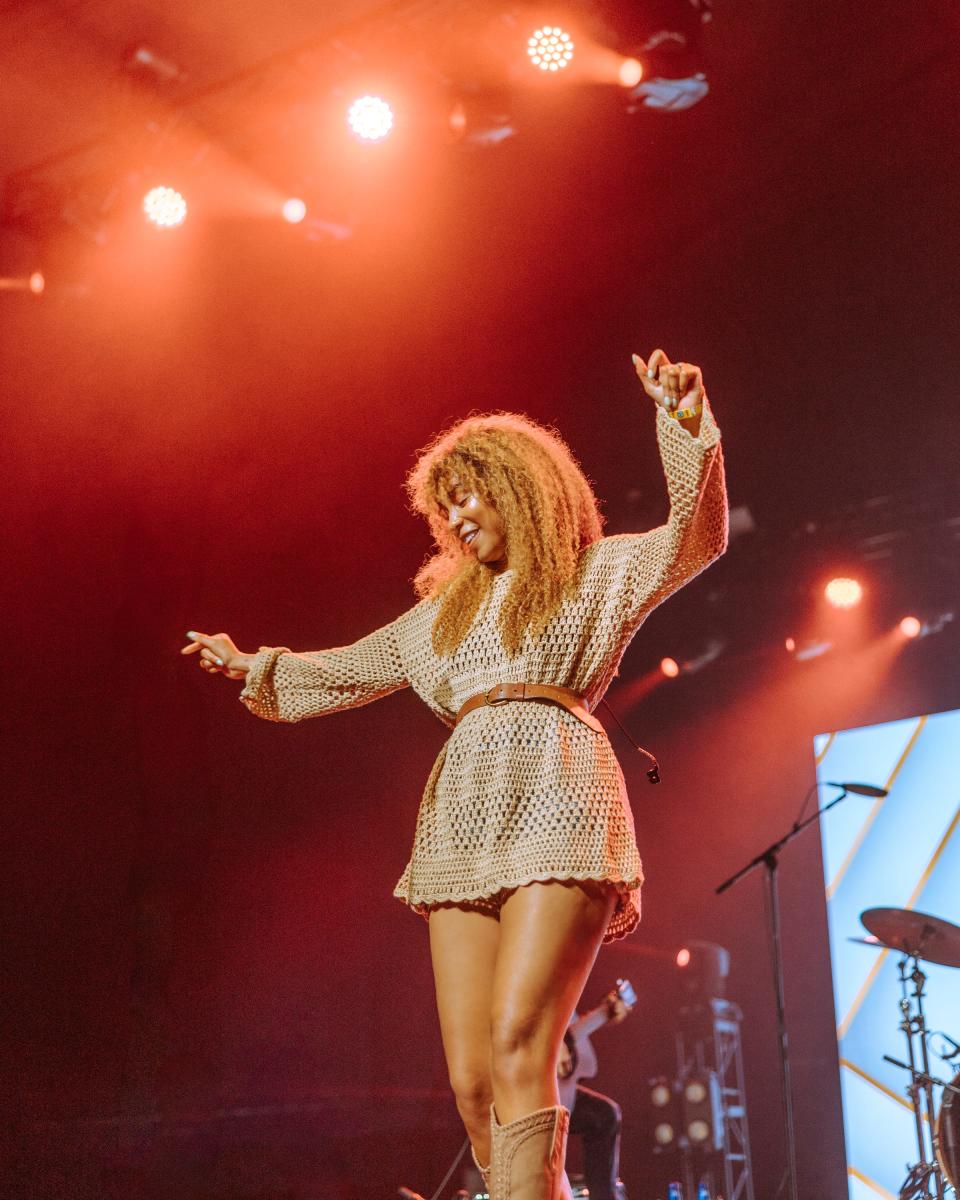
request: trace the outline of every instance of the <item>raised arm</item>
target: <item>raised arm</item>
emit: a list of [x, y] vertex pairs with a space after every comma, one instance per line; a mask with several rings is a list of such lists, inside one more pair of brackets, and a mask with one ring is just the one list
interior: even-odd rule
[[657, 404], [657, 437], [671, 504], [667, 523], [644, 534], [609, 539], [623, 567], [621, 601], [628, 624], [639, 624], [651, 610], [695, 576], [724, 552], [727, 544], [728, 512], [720, 434], [706, 397], [699, 368], [687, 363], [672, 364], [659, 349], [647, 363], [634, 355], [635, 367], [647, 393]]
[[404, 616], [348, 646], [315, 652], [295, 653], [284, 647], [262, 647], [256, 655], [238, 652], [226, 635], [191, 634], [192, 646], [185, 647], [185, 654], [199, 648], [201, 666], [209, 672], [220, 672], [231, 678], [245, 680], [240, 699], [250, 711], [264, 719], [281, 722], [293, 722], [366, 704], [408, 685], [399, 646], [399, 629]]

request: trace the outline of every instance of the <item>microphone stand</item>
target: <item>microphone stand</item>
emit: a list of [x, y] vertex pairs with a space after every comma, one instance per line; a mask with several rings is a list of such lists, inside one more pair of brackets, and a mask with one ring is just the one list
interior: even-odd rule
[[843, 801], [850, 794], [844, 787], [841, 794], [802, 822], [795, 822], [788, 833], [763, 850], [714, 890], [717, 895], [722, 894], [759, 866], [765, 867], [769, 904], [770, 924], [769, 928], [776, 1002], [782, 1110], [785, 1129], [787, 1156], [787, 1177], [790, 1200], [799, 1200], [796, 1158], [796, 1141], [786, 1023], [778, 879], [779, 855], [783, 848], [809, 825], [819, 822], [823, 814]]

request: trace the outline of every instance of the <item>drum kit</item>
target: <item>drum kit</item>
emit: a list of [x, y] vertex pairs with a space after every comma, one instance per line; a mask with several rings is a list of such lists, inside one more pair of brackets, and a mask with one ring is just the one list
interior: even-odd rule
[[[884, 1060], [906, 1072], [909, 1081], [905, 1090], [915, 1119], [919, 1161], [910, 1168], [899, 1193], [899, 1200], [945, 1199], [951, 1191], [960, 1196], [960, 1071], [949, 1082], [935, 1077], [930, 1073], [930, 1037], [939, 1036], [953, 1049], [939, 1055], [944, 1061], [960, 1057], [960, 1044], [947, 1035], [929, 1032], [924, 1011], [926, 976], [920, 966], [921, 961], [960, 968], [960, 927], [938, 917], [911, 910], [892, 908], [872, 908], [861, 913], [861, 921], [870, 937], [848, 939], [861, 944], [896, 951], [902, 955], [898, 965], [901, 995], [899, 1028], [906, 1038], [907, 1058], [905, 1062], [884, 1054]], [[935, 1088], [943, 1089], [939, 1113], [935, 1112]]]

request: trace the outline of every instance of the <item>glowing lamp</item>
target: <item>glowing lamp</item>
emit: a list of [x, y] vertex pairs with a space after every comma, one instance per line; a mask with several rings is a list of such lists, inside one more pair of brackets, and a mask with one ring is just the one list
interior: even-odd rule
[[862, 600], [863, 589], [860, 583], [855, 579], [844, 577], [836, 577], [827, 583], [824, 590], [825, 597], [830, 605], [836, 608], [846, 610], [854, 607]]
[[528, 57], [533, 65], [544, 72], [557, 72], [566, 68], [572, 59], [574, 52], [574, 44], [569, 34], [559, 26], [543, 26], [535, 31], [528, 39], [527, 50]]
[[672, 658], [666, 657], [661, 660], [660, 669], [663, 675], [668, 678], [674, 678], [678, 676], [680, 671], [679, 664]]
[[677, 952], [676, 959], [676, 965], [680, 968], [684, 968], [689, 965], [691, 958], [691, 953], [689, 948], [684, 947]]
[[665, 1079], [659, 1078], [652, 1083], [650, 1097], [651, 1104], [655, 1107], [661, 1108], [665, 1107], [670, 1103], [672, 1094], [670, 1086]]
[[675, 1150], [681, 1128], [681, 1116], [673, 1083], [666, 1076], [659, 1076], [648, 1080], [647, 1099], [649, 1109], [654, 1153], [662, 1153], [668, 1150]]
[[348, 111], [347, 118], [349, 126], [357, 137], [366, 141], [379, 141], [388, 136], [394, 126], [394, 114], [389, 104], [379, 96], [365, 95], [354, 100]]
[[28, 287], [30, 292], [35, 295], [41, 295], [45, 288], [45, 276], [38, 271], [31, 274], [28, 281]]
[[641, 81], [643, 77], [643, 67], [639, 60], [632, 58], [626, 58], [622, 62], [619, 68], [618, 74], [620, 85], [626, 88], [632, 88], [638, 85]]
[[899, 629], [902, 635], [909, 639], [917, 638], [922, 630], [922, 624], [920, 620], [914, 616], [906, 616], [899, 623]]
[[684, 1095], [688, 1102], [697, 1104], [702, 1103], [708, 1094], [707, 1089], [703, 1081], [699, 1079], [693, 1079], [684, 1087]]
[[657, 1144], [661, 1146], [668, 1146], [675, 1141], [676, 1133], [672, 1125], [667, 1122], [659, 1122], [654, 1129], [654, 1138]]
[[722, 1144], [722, 1106], [718, 1079], [714, 1071], [692, 1074], [684, 1081], [682, 1094], [683, 1126], [688, 1140], [692, 1145], [706, 1148], [712, 1142], [712, 1149], [719, 1149]]
[[171, 187], [157, 186], [147, 192], [143, 200], [143, 211], [150, 222], [161, 228], [172, 228], [182, 224], [187, 214], [187, 204], [181, 193]]
[[282, 213], [285, 221], [291, 224], [297, 224], [303, 221], [306, 215], [306, 204], [302, 199], [296, 198], [290, 198], [283, 203]]
[[796, 648], [796, 640], [792, 636], [788, 636], [784, 643], [786, 651], [791, 654], [795, 652]]

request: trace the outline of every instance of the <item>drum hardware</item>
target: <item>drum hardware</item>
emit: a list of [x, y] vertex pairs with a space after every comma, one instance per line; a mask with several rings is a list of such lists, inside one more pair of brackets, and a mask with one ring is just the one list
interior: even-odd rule
[[944, 1085], [945, 1090], [937, 1120], [936, 1128], [939, 1163], [942, 1171], [953, 1187], [956, 1193], [960, 1196], [960, 1074], [957, 1074], [950, 1083]]
[[[913, 1070], [909, 1064], [888, 1055], [883, 1055], [884, 1060], [897, 1067], [910, 1073], [913, 1081], [907, 1093], [918, 1086], [931, 1093], [934, 1087], [940, 1087], [944, 1092], [932, 1139], [940, 1172], [945, 1177], [944, 1188], [948, 1182], [956, 1191], [960, 1185], [960, 1074], [949, 1083], [935, 1076]], [[925, 1197], [930, 1195], [927, 1186], [928, 1182], [934, 1182], [935, 1169], [931, 1164], [922, 1163], [912, 1167], [900, 1193], [901, 1197], [918, 1195]]]
[[910, 1081], [906, 1090], [914, 1114], [919, 1160], [911, 1166], [899, 1192], [899, 1200], [922, 1200], [931, 1196], [945, 1200], [948, 1180], [954, 1183], [941, 1152], [941, 1120], [935, 1120], [934, 1087], [943, 1086], [947, 1093], [941, 1109], [947, 1108], [951, 1137], [957, 1128], [953, 1120], [955, 1087], [932, 1076], [930, 1072], [927, 1025], [924, 1010], [924, 990], [927, 979], [919, 964], [923, 960], [949, 966], [960, 966], [960, 928], [940, 918], [908, 909], [875, 908], [863, 911], [861, 921], [873, 939], [850, 939], [880, 948], [898, 950], [903, 956], [898, 963], [901, 997], [898, 1004], [901, 1014], [899, 1026], [907, 1041], [907, 1063], [884, 1054], [885, 1060], [909, 1073]]

